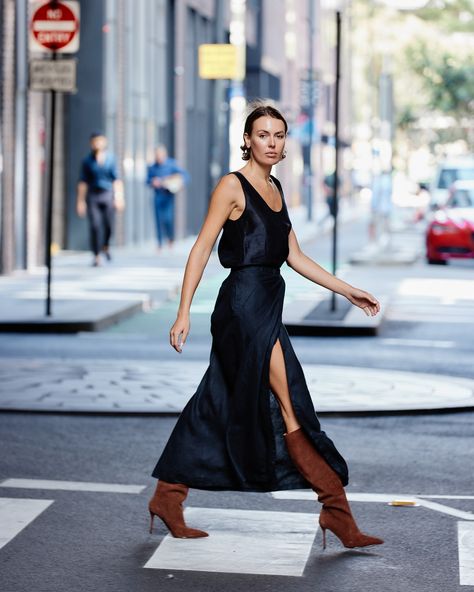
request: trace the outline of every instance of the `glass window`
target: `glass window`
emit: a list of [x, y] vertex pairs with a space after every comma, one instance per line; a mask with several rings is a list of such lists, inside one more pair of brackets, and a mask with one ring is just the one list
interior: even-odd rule
[[458, 189], [454, 194], [451, 199], [449, 205], [454, 208], [459, 208], [474, 207], [474, 189]]
[[457, 180], [474, 180], [474, 166], [473, 168], [445, 169], [442, 170], [440, 176], [438, 186], [439, 189], [449, 189], [452, 184]]

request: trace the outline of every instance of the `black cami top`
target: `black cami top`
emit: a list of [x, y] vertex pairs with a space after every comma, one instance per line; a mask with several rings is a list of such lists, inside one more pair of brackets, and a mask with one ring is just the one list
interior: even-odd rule
[[218, 247], [218, 256], [223, 267], [228, 268], [255, 265], [263, 265], [275, 267], [280, 267], [286, 260], [289, 253], [288, 236], [292, 226], [290, 221], [282, 188], [280, 182], [271, 174], [271, 178], [280, 192], [282, 205], [279, 211], [273, 210], [242, 173], [236, 171], [228, 174], [235, 174], [241, 182], [245, 198], [245, 208], [240, 217], [235, 220], [228, 219], [223, 226], [223, 232]]

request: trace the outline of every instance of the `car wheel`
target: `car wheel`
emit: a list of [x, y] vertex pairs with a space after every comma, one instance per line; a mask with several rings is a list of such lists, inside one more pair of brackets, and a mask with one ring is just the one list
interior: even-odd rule
[[428, 258], [427, 260], [428, 264], [433, 265], [447, 265], [447, 260], [441, 260]]

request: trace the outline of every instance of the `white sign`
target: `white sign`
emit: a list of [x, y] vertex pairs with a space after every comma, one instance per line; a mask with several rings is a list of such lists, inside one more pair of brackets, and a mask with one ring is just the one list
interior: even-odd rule
[[29, 88], [33, 91], [50, 91], [52, 90], [60, 92], [76, 92], [76, 69], [77, 61], [73, 59], [50, 60], [44, 59], [35, 59], [30, 61], [30, 69]]
[[33, 3], [31, 22], [30, 20], [30, 50], [34, 52], [76, 53], [79, 49], [80, 7], [78, 0], [52, 0], [44, 1]]

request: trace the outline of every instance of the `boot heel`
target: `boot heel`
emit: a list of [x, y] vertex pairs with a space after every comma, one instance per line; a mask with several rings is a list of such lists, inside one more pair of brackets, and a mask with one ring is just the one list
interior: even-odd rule
[[188, 491], [188, 487], [182, 484], [177, 484], [169, 483], [159, 480], [154, 494], [148, 505], [148, 509], [150, 514], [150, 534], [153, 529], [154, 516], [158, 517], [163, 523], [173, 537], [178, 538], [196, 538], [207, 537], [208, 533], [200, 530], [187, 527], [184, 519], [182, 503], [186, 498]]
[[154, 513], [151, 510], [149, 511], [150, 515], [150, 524], [149, 533], [152, 534], [153, 528], [154, 517]]
[[326, 548], [326, 528], [322, 527], [321, 526], [322, 534], [322, 540], [323, 550], [327, 549]]

